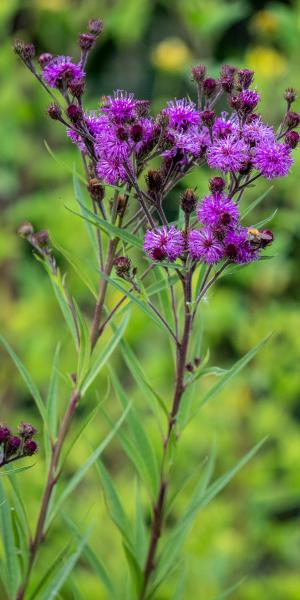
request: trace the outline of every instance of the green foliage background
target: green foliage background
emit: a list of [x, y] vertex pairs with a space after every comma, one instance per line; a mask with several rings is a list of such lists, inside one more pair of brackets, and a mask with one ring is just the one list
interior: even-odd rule
[[[140, 97], [150, 98], [158, 109], [171, 97], [194, 93], [189, 77], [190, 65], [204, 61], [214, 76], [222, 62], [257, 68], [256, 84], [262, 95], [262, 112], [271, 123], [278, 121], [283, 110], [282, 90], [291, 85], [300, 89], [299, 61], [300, 43], [300, 2], [248, 2], [241, 0], [2, 0], [0, 7], [0, 36], [3, 41], [0, 58], [1, 156], [0, 177], [1, 227], [0, 250], [1, 290], [1, 330], [20, 355], [41, 390], [45, 392], [56, 344], [62, 342], [62, 369], [72, 368], [72, 353], [68, 346], [67, 332], [45, 273], [15, 232], [21, 221], [31, 220], [36, 228], [47, 228], [59, 243], [76, 255], [88, 270], [89, 245], [82, 222], [64, 208], [75, 206], [71, 174], [64, 165], [80, 164], [75, 149], [64, 136], [63, 130], [44, 115], [48, 99], [11, 51], [12, 38], [19, 37], [34, 41], [39, 51], [76, 55], [76, 36], [91, 16], [103, 16], [106, 28], [89, 65], [89, 105], [94, 107], [99, 97], [117, 87], [132, 90]], [[199, 515], [185, 547], [187, 573], [185, 599], [220, 598], [223, 591], [245, 576], [243, 583], [229, 595], [234, 600], [300, 600], [299, 566], [300, 464], [299, 400], [300, 392], [299, 359], [300, 352], [299, 271], [300, 244], [299, 177], [300, 160], [297, 156], [290, 178], [275, 183], [262, 207], [262, 218], [279, 209], [271, 224], [275, 232], [274, 258], [223, 279], [202, 310], [205, 333], [204, 351], [210, 347], [210, 365], [229, 366], [272, 330], [275, 335], [252, 363], [194, 420], [183, 436], [176, 478], [190, 470], [197, 474], [215, 439], [218, 447], [217, 474], [230, 467], [243, 453], [266, 435], [270, 436], [263, 449], [219, 497]], [[126, 569], [119, 538], [107, 516], [99, 478], [93, 469], [64, 509], [81, 527], [94, 518], [91, 546], [104, 559], [115, 578], [121, 580]], [[167, 402], [170, 398], [171, 369], [166, 338], [136, 309], [126, 335], [152, 383]], [[0, 375], [1, 419], [14, 426], [23, 418], [40, 426], [36, 410], [8, 355], [1, 349]], [[105, 453], [105, 463], [113, 477], [130, 515], [134, 510], [133, 473], [116, 438]], [[83, 559], [78, 562], [73, 578], [60, 596], [65, 600], [74, 599], [72, 585], [76, 586], [85, 600], [106, 600], [105, 589]], [[70, 456], [64, 478], [69, 478], [109, 429], [100, 411]], [[43, 484], [43, 451], [34, 459], [35, 467], [18, 476], [33, 524]], [[153, 420], [140, 390], [136, 387], [118, 351], [113, 358], [121, 380], [154, 440], [158, 439]], [[115, 418], [121, 411], [108, 386], [108, 376], [105, 372], [78, 411], [77, 428], [91, 406], [107, 394], [106, 406]], [[38, 581], [49, 560], [70, 538], [62, 516], [56, 523], [41, 554], [35, 577]], [[66, 270], [70, 288], [88, 312], [92, 301], [71, 268], [60, 258], [62, 270]], [[169, 522], [169, 527], [185, 508], [191, 488], [183, 488]], [[176, 573], [159, 593], [158, 600], [169, 600], [176, 586]], [[202, 192], [206, 190], [207, 174], [196, 172], [188, 180]], [[178, 192], [169, 200], [169, 216], [176, 212]], [[199, 397], [212, 381], [206, 377], [195, 392]], [[45, 139], [62, 163], [58, 165], [47, 153]], [[269, 185], [262, 181], [250, 195], [262, 193]], [[66, 398], [63, 380], [58, 401], [64, 406]]]

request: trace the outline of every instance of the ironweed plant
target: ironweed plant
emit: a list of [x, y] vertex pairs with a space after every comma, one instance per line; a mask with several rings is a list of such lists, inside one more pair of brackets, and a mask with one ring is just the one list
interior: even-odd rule
[[[35, 231], [31, 223], [24, 223], [18, 231], [31, 245], [36, 257], [46, 269], [76, 349], [77, 366], [69, 377], [70, 397], [62, 417], [58, 417], [56, 388], [59, 358], [56, 354], [46, 404], [27, 371], [8, 343], [4, 341], [35, 401], [43, 424], [47, 469], [46, 480], [34, 533], [29, 533], [21, 504], [16, 502], [18, 537], [15, 531], [2, 487], [6, 560], [1, 572], [9, 599], [37, 598], [44, 600], [56, 597], [67, 582], [81, 553], [101, 579], [109, 598], [144, 600], [157, 597], [158, 590], [168, 575], [176, 569], [181, 548], [199, 510], [208, 504], [255, 454], [262, 442], [252, 449], [231, 469], [213, 481], [214, 453], [209, 457], [184, 513], [168, 530], [164, 527], [171, 506], [180, 490], [170, 490], [182, 433], [203, 407], [251, 360], [268, 338], [261, 341], [228, 370], [206, 366], [210, 357], [202, 355], [199, 331], [199, 306], [220, 278], [250, 263], [268, 258], [263, 252], [273, 243], [273, 233], [266, 226], [270, 218], [248, 227], [243, 220], [265, 195], [252, 201], [242, 213], [241, 200], [259, 177], [269, 180], [287, 175], [293, 163], [292, 153], [299, 141], [300, 115], [291, 109], [296, 96], [294, 89], [285, 91], [286, 110], [277, 130], [263, 121], [258, 111], [260, 96], [253, 86], [254, 72], [223, 65], [218, 80], [207, 76], [204, 64], [191, 69], [195, 87], [195, 102], [188, 98], [170, 100], [156, 116], [152, 115], [150, 103], [120, 89], [100, 100], [100, 106], [90, 113], [85, 110], [86, 62], [102, 30], [101, 20], [90, 20], [87, 32], [79, 35], [80, 60], [43, 53], [35, 63], [35, 47], [17, 40], [14, 50], [51, 98], [47, 115], [65, 129], [67, 135], [81, 152], [85, 176], [74, 174], [75, 192], [79, 207], [75, 214], [85, 221], [92, 248], [96, 250], [98, 290], [70, 254], [59, 248], [54, 249], [48, 231]], [[62, 562], [55, 557], [36, 587], [32, 590], [32, 573], [53, 522], [92, 464], [97, 464], [111, 516], [121, 535], [128, 567], [128, 582], [119, 588], [88, 544], [89, 531], [83, 535], [69, 518], [66, 524], [74, 534], [76, 549]], [[111, 426], [110, 432], [67, 483], [59, 496], [56, 489], [65, 467], [65, 449], [76, 410], [117, 346], [135, 380], [150, 399], [161, 435], [161, 448], [157, 450], [111, 364], [109, 368], [110, 382], [125, 409], [116, 424], [102, 411]], [[137, 305], [168, 337], [171, 343], [170, 361], [174, 361], [174, 377], [170, 383], [170, 400], [151, 386], [137, 358], [123, 337], [132, 305]], [[150, 524], [146, 524], [145, 508], [138, 496], [135, 527], [126, 514], [113, 482], [99, 457], [113, 437], [117, 437], [147, 491], [151, 510]], [[86, 315], [68, 290], [55, 258], [61, 251], [94, 296], [94, 315]], [[202, 167], [209, 174], [207, 196], [199, 198], [196, 189], [186, 189], [178, 199], [178, 219], [170, 223], [165, 209], [167, 196], [187, 174]], [[23, 431], [30, 425], [22, 424], [19, 438], [12, 437], [8, 428], [0, 427], [1, 465], [36, 451], [35, 441]], [[195, 383], [208, 374], [217, 376], [216, 383], [200, 398], [194, 393]], [[227, 112], [217, 112], [219, 99], [228, 103]], [[110, 290], [120, 292], [119, 300], [112, 306]], [[82, 189], [81, 180], [85, 180], [89, 204]], [[92, 418], [90, 414], [82, 426], [82, 432]], [[13, 492], [17, 500], [17, 487], [14, 479]]]

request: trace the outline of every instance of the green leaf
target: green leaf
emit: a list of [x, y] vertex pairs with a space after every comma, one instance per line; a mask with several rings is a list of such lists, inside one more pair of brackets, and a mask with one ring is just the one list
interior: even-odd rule
[[58, 381], [59, 377], [58, 370], [60, 350], [60, 344], [58, 344], [55, 351], [53, 362], [46, 403], [47, 411], [47, 420], [50, 434], [54, 440], [57, 434], [57, 397]]
[[98, 375], [101, 370], [105, 365], [119, 343], [123, 336], [127, 326], [129, 319], [130, 315], [131, 314], [127, 313], [118, 327], [114, 326], [114, 333], [107, 342], [104, 347], [99, 347], [98, 343], [95, 348], [92, 356], [91, 367], [82, 384], [81, 390], [81, 394], [84, 396], [90, 386]]
[[139, 485], [136, 480], [135, 489], [135, 532], [134, 536], [135, 542], [135, 555], [137, 556], [139, 565], [142, 570], [145, 563], [147, 552], [148, 545], [147, 540], [147, 533], [145, 523], [144, 514], [140, 491]]
[[246, 209], [242, 212], [241, 216], [241, 220], [242, 220], [258, 205], [259, 205], [270, 192], [273, 188], [275, 186], [270, 186], [266, 191], [253, 201], [253, 202], [248, 205]]
[[39, 598], [38, 593], [39, 595], [41, 591], [45, 586], [53, 574], [62, 563], [70, 547], [70, 543], [68, 543], [55, 557], [53, 561], [52, 560], [44, 573], [42, 577], [37, 584], [29, 598], [29, 600], [33, 600], [38, 597]]
[[106, 503], [112, 520], [118, 529], [124, 541], [124, 544], [133, 550], [134, 547], [132, 537], [132, 528], [121, 502], [120, 498], [107, 470], [100, 459], [97, 463], [97, 469], [101, 479]]
[[223, 600], [228, 597], [228, 596], [242, 585], [246, 578], [247, 577], [243, 577], [237, 582], [228, 588], [222, 593], [216, 597], [215, 598], [214, 600]]
[[194, 412], [193, 417], [198, 414], [199, 410], [217, 395], [232, 379], [234, 377], [244, 368], [268, 341], [272, 334], [269, 334], [264, 338], [254, 347], [246, 354], [240, 359], [228, 370], [220, 377], [218, 382], [210, 388], [201, 401], [198, 406], [197, 410]]
[[59, 592], [73, 570], [78, 560], [81, 555], [91, 531], [92, 527], [90, 527], [85, 535], [77, 545], [77, 549], [65, 562], [57, 573], [52, 579], [42, 594], [40, 595], [39, 600], [54, 600], [57, 596]]
[[20, 567], [18, 559], [18, 551], [15, 544], [15, 540], [13, 526], [11, 511], [9, 504], [9, 500], [5, 493], [4, 487], [0, 479], [0, 521], [3, 544], [5, 551], [5, 580], [4, 582], [7, 588], [8, 593], [11, 598], [15, 597], [20, 581]]
[[278, 209], [275, 209], [272, 214], [255, 224], [254, 228], [260, 229], [266, 225], [268, 223], [274, 219], [278, 211]]
[[[106, 568], [101, 560], [100, 561], [99, 555], [96, 555], [92, 548], [87, 544], [83, 548], [82, 556], [86, 559], [90, 566], [103, 584], [107, 590], [110, 595], [110, 598], [113, 598], [117, 600], [116, 591], [113, 583], [108, 573]], [[80, 539], [81, 539], [82, 535], [77, 525], [69, 516], [64, 514], [63, 516], [64, 520], [72, 533]]]
[[79, 325], [80, 339], [77, 369], [77, 375], [76, 379], [78, 388], [80, 390], [83, 382], [88, 372], [89, 368], [91, 353], [91, 347], [89, 331], [85, 320], [83, 315], [78, 306], [74, 300], [74, 305], [76, 309], [77, 321]]
[[51, 240], [54, 246], [59, 252], [67, 260], [86, 287], [87, 287], [95, 299], [97, 299], [97, 292], [94, 286], [93, 282], [91, 282], [85, 270], [81, 268], [81, 263], [77, 262], [74, 258], [74, 256], [62, 247], [58, 242], [54, 240], [53, 236], [51, 236]]
[[[83, 194], [81, 186], [79, 181], [78, 174], [77, 175], [74, 167], [73, 172], [73, 181], [74, 193], [75, 197], [80, 209], [81, 216], [83, 217], [83, 212], [82, 205], [87, 209], [88, 205], [87, 206], [86, 196]], [[93, 248], [94, 253], [97, 258], [98, 255], [98, 250], [96, 237], [94, 229], [89, 222], [85, 219], [85, 225], [89, 239]]]
[[[70, 332], [74, 341], [76, 349], [78, 349], [79, 343], [78, 333], [76, 321], [76, 315], [75, 310], [65, 288], [65, 278], [62, 277], [60, 272], [58, 268], [56, 274], [52, 273], [50, 267], [44, 261], [40, 261], [43, 265], [50, 278], [51, 283], [57, 300]], [[37, 260], [41, 260], [37, 257], [36, 255]]]
[[[152, 495], [155, 499], [159, 483], [159, 466], [151, 444], [142, 423], [133, 408], [132, 408], [127, 417], [126, 422], [130, 430], [134, 455], [134, 460], [139, 459], [142, 463], [142, 473], [143, 473]], [[111, 379], [113, 386], [123, 408], [126, 409], [130, 404], [129, 400], [126, 395], [115, 373], [111, 367], [110, 369]]]
[[67, 499], [76, 488], [90, 468], [96, 463], [102, 453], [111, 441], [122, 424], [128, 413], [130, 405], [124, 412], [113, 428], [105, 438], [92, 453], [71, 478], [60, 495], [52, 506], [47, 518], [45, 530], [47, 530]]
[[136, 236], [130, 233], [126, 230], [122, 228], [118, 227], [96, 215], [88, 209], [83, 204], [79, 202], [82, 209], [82, 214], [79, 213], [67, 207], [69, 211], [78, 216], [95, 225], [105, 232], [105, 233], [111, 237], [123, 240], [125, 242], [131, 246], [139, 248], [141, 251], [143, 245], [140, 239]]
[[16, 366], [21, 376], [27, 387], [30, 394], [35, 401], [37, 407], [47, 429], [47, 418], [45, 406], [42, 399], [39, 391], [26, 368], [21, 361], [12, 348], [2, 335], [0, 335], [0, 340], [9, 354]]

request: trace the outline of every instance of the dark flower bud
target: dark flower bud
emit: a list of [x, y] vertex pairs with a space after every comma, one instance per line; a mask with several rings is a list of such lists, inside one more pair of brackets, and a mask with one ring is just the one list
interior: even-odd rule
[[103, 200], [105, 193], [105, 189], [101, 183], [96, 179], [90, 179], [87, 188], [91, 196], [94, 201], [99, 203]]
[[196, 368], [198, 368], [200, 365], [202, 361], [203, 360], [199, 357], [195, 357], [194, 362]]
[[229, 104], [234, 110], [239, 111], [241, 107], [240, 99], [239, 96], [231, 96], [229, 100]]
[[130, 132], [130, 136], [134, 142], [138, 142], [142, 139], [143, 135], [143, 126], [137, 123], [133, 125], [132, 126]]
[[119, 256], [114, 259], [114, 265], [116, 273], [120, 278], [126, 278], [130, 277], [131, 265], [131, 260], [126, 256]]
[[70, 81], [68, 85], [68, 88], [70, 92], [74, 97], [79, 98], [82, 96], [85, 90], [85, 80], [83, 79], [76, 79], [71, 81]]
[[61, 117], [61, 108], [56, 104], [52, 104], [48, 106], [47, 111], [49, 117], [54, 120], [59, 120]]
[[289, 147], [293, 149], [297, 147], [298, 143], [299, 143], [300, 137], [299, 133], [295, 131], [290, 131], [286, 134], [285, 139], [285, 144], [289, 146]]
[[20, 236], [26, 237], [33, 234], [34, 230], [33, 225], [29, 222], [24, 222], [18, 227], [17, 232]]
[[212, 78], [208, 78], [203, 81], [203, 90], [204, 96], [208, 97], [206, 98], [211, 98], [215, 93], [217, 89], [218, 85], [218, 81]]
[[284, 96], [284, 98], [287, 102], [289, 106], [296, 100], [297, 94], [295, 89], [291, 88], [287, 88], [285, 91]]
[[120, 194], [117, 199], [117, 214], [118, 214], [122, 215], [127, 205], [127, 198], [124, 194]]
[[147, 117], [149, 113], [150, 107], [150, 102], [147, 100], [137, 100], [136, 103], [135, 108], [136, 112], [139, 117]]
[[226, 64], [222, 66], [220, 76], [220, 81], [222, 89], [228, 93], [231, 93], [234, 87], [235, 82], [234, 81], [235, 74], [236, 70], [236, 68]]
[[296, 112], [290, 111], [288, 111], [286, 115], [286, 122], [289, 128], [297, 128], [300, 122], [300, 114]]
[[35, 427], [28, 423], [24, 422], [21, 422], [18, 428], [18, 432], [21, 437], [25, 439], [29, 439], [33, 437], [37, 431]]
[[38, 61], [39, 63], [42, 69], [43, 69], [50, 63], [53, 58], [53, 55], [50, 53], [43, 53], [39, 56]]
[[88, 23], [88, 29], [90, 33], [95, 35], [96, 36], [100, 35], [100, 34], [103, 30], [103, 21], [99, 19], [90, 19]]
[[163, 180], [160, 171], [154, 170], [149, 170], [145, 178], [147, 184], [150, 192], [159, 192], [161, 188]]
[[206, 75], [206, 69], [205, 65], [201, 64], [192, 68], [191, 72], [192, 80], [197, 83], [200, 84], [202, 83]]
[[247, 69], [242, 69], [238, 71], [238, 79], [242, 89], [248, 89], [251, 84], [252, 84], [254, 76], [254, 71]]
[[187, 363], [185, 367], [188, 372], [193, 373], [194, 369], [194, 367], [192, 363], [190, 362], [188, 363]]
[[44, 230], [40, 230], [42, 231], [37, 232], [34, 234], [33, 234], [32, 238], [35, 244], [41, 248], [47, 248], [49, 243], [49, 236], [48, 231]]
[[30, 62], [35, 55], [35, 48], [33, 44], [31, 43], [25, 43], [21, 40], [16, 40], [14, 44], [14, 51], [26, 62]]
[[21, 440], [19, 437], [15, 436], [11, 436], [7, 439], [6, 446], [6, 454], [7, 456], [11, 456], [15, 454], [17, 452], [21, 445]]
[[38, 450], [38, 445], [34, 440], [30, 439], [28, 439], [24, 444], [23, 450], [23, 454], [26, 456], [31, 456], [37, 452]]
[[69, 118], [72, 123], [77, 124], [81, 122], [83, 118], [83, 113], [82, 108], [74, 104], [70, 104], [67, 109], [67, 114]]
[[267, 229], [260, 231], [261, 237], [261, 247], [264, 248], [269, 245], [274, 241], [274, 235], [272, 231], [268, 229]]
[[187, 214], [191, 214], [195, 209], [197, 201], [197, 199], [195, 195], [193, 190], [190, 188], [185, 190], [181, 197], [181, 207], [183, 211]]
[[94, 45], [96, 41], [96, 37], [94, 34], [90, 33], [80, 33], [79, 36], [78, 43], [79, 41], [79, 46], [82, 50], [87, 51], [91, 49]]
[[212, 193], [216, 192], [220, 192], [220, 193], [224, 190], [226, 183], [225, 185], [225, 181], [222, 177], [216, 176], [217, 177], [213, 177], [209, 182], [209, 188]]
[[202, 120], [203, 124], [209, 127], [211, 127], [213, 124], [215, 120], [215, 112], [211, 110], [204, 110], [206, 111], [202, 111], [200, 115]]
[[124, 126], [120, 125], [117, 129], [116, 132], [117, 138], [122, 141], [124, 141], [128, 140], [128, 131]]
[[11, 433], [10, 429], [2, 424], [0, 424], [0, 443], [2, 443], [6, 441], [11, 434]]

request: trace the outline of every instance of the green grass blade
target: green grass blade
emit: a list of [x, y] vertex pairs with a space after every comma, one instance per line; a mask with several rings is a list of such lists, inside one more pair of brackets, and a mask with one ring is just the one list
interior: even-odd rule
[[103, 488], [105, 500], [107, 505], [110, 516], [112, 520], [120, 532], [125, 543], [129, 548], [133, 549], [132, 532], [132, 528], [121, 502], [120, 498], [107, 470], [100, 459], [97, 463], [97, 469], [100, 476], [101, 482]]
[[20, 567], [18, 559], [18, 551], [15, 544], [15, 540], [13, 526], [11, 511], [8, 498], [5, 493], [4, 487], [0, 479], [0, 519], [2, 538], [5, 555], [5, 582], [9, 596], [14, 598], [20, 583]]
[[49, 385], [47, 397], [46, 401], [47, 419], [50, 434], [55, 440], [57, 432], [57, 396], [59, 376], [58, 370], [60, 354], [60, 344], [58, 344], [55, 351]]

